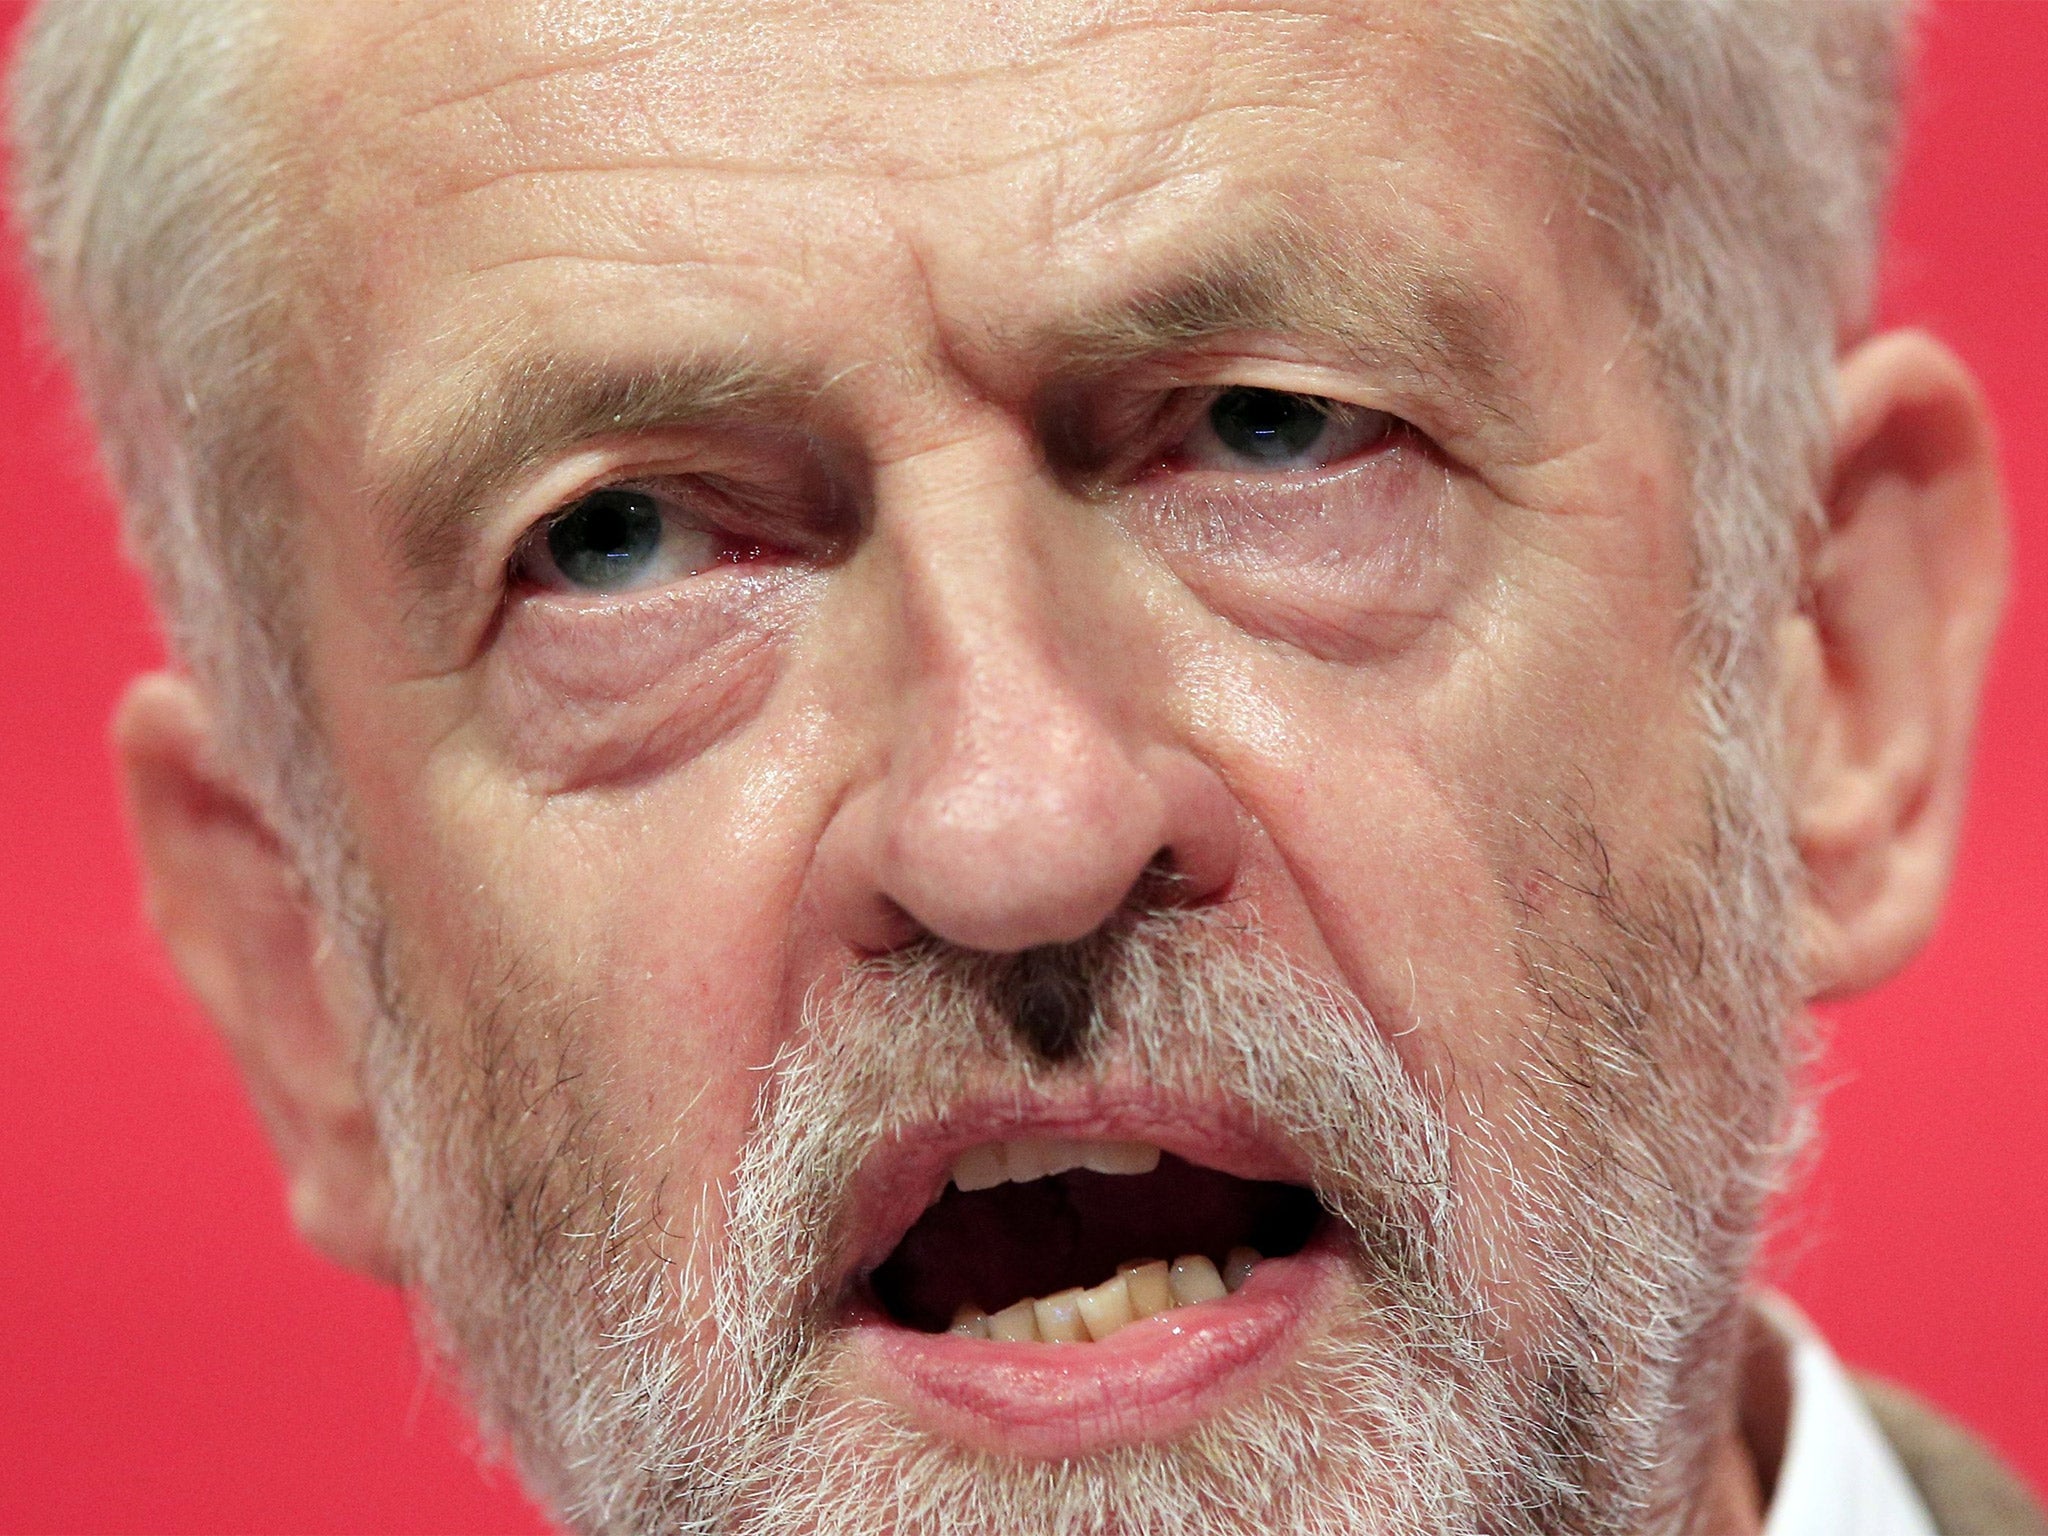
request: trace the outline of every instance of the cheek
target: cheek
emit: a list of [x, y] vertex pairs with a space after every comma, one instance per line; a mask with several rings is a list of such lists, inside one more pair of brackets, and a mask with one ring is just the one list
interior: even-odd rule
[[613, 1160], [643, 1193], [659, 1192], [677, 1252], [737, 1164], [759, 1092], [798, 1006], [785, 955], [794, 867], [786, 843], [766, 830], [791, 820], [786, 788], [719, 755], [685, 794], [668, 783], [649, 793], [563, 796], [537, 806], [482, 793], [402, 858], [381, 850], [391, 926], [404, 940], [407, 1011], [443, 1045], [443, 1060], [475, 1102], [494, 1102], [509, 1134], [543, 1155], [550, 1141], [572, 1128], [590, 1154]]
[[405, 949], [406, 1009], [459, 1050], [458, 1068], [477, 1071], [472, 1042], [501, 1018], [543, 1090], [567, 1066], [601, 1107], [606, 1141], [652, 1162], [680, 1191], [725, 1175], [785, 1021], [795, 1016], [785, 955], [797, 886], [828, 797], [804, 710], [780, 688], [789, 643], [812, 606], [821, 577], [786, 568], [760, 572], [740, 568], [631, 603], [511, 605], [476, 666], [450, 675], [364, 686], [384, 658], [333, 646], [320, 683], [357, 853], [376, 887], [392, 936]]
[[1252, 635], [1277, 640], [1322, 660], [1363, 666], [1414, 645], [1455, 600], [1461, 574], [1474, 568], [1481, 521], [1439, 461], [1413, 446], [1388, 450], [1357, 469], [1322, 482], [1202, 488], [1198, 482], [1133, 500], [1119, 515], [1132, 535], [1155, 551], [1206, 607]]
[[512, 781], [471, 750], [433, 755], [405, 795], [364, 820], [363, 851], [408, 956], [409, 1007], [452, 1040], [499, 1022], [543, 1088], [562, 1069], [575, 1073], [601, 1113], [603, 1138], [685, 1192], [725, 1176], [740, 1146], [755, 1094], [801, 1002], [787, 947], [806, 851], [828, 806], [814, 769], [820, 754], [802, 719], [755, 716], [676, 772], [540, 795]]
[[745, 726], [763, 707], [780, 671], [787, 641], [815, 600], [818, 577], [784, 569], [760, 574], [732, 571], [627, 604], [521, 601], [507, 613], [484, 665], [473, 734], [530, 789], [539, 794], [569, 793], [645, 780], [691, 761]]
[[1464, 1242], [1475, 1270], [1508, 1297], [1537, 1281], [1498, 1169], [1540, 1166], [1559, 1067], [1582, 1070], [1568, 1047], [1599, 1021], [1562, 1015], [1545, 1000], [1532, 975], [1530, 933], [1550, 935], [1560, 955], [1597, 963], [1616, 943], [1592, 895], [1607, 877], [1653, 876], [1706, 846], [1706, 751], [1672, 622], [1658, 636], [1615, 639], [1608, 624], [1522, 626], [1492, 618], [1452, 626], [1388, 663], [1362, 668], [1318, 666], [1301, 658], [1241, 657], [1229, 680], [1205, 690], [1217, 703], [1204, 725], [1231, 741], [1229, 775], [1271, 844], [1245, 888], [1280, 942], [1316, 965], [1321, 954], [1365, 1002], [1409, 1072], [1440, 1104], [1464, 1149], [1487, 1148], [1459, 1171]]

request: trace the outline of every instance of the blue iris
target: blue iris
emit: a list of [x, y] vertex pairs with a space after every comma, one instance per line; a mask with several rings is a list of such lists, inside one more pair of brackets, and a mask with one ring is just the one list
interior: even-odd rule
[[595, 590], [614, 590], [631, 584], [644, 571], [660, 548], [664, 532], [661, 511], [654, 498], [638, 491], [610, 488], [592, 492], [555, 517], [546, 528], [548, 553], [564, 579], [574, 585]]
[[1278, 464], [1293, 459], [1312, 448], [1328, 426], [1328, 416], [1320, 401], [1308, 396], [1260, 388], [1238, 387], [1223, 391], [1209, 407], [1209, 424], [1218, 441], [1228, 450], [1262, 464]]

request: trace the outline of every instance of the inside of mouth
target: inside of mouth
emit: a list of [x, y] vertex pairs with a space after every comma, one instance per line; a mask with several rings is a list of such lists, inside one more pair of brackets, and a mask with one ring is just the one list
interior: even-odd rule
[[951, 1184], [870, 1278], [876, 1300], [889, 1317], [908, 1327], [930, 1333], [945, 1332], [963, 1307], [991, 1315], [1026, 1299], [1097, 1286], [1132, 1262], [1201, 1254], [1220, 1268], [1234, 1251], [1250, 1249], [1267, 1259], [1291, 1255], [1306, 1245], [1322, 1213], [1311, 1191], [1292, 1184], [1244, 1180], [1165, 1155], [1149, 1174], [1105, 1174], [1081, 1168], [1043, 1178], [966, 1192]]

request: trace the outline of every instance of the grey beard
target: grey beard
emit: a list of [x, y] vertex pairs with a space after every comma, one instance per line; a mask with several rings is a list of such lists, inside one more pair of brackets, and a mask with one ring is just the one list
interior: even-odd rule
[[[1789, 1095], [1778, 935], [1729, 918], [1728, 875], [1705, 858], [1624, 892], [1589, 826], [1562, 840], [1580, 912], [1526, 924], [1520, 954], [1543, 1058], [1514, 1103], [1446, 1112], [1459, 1083], [1412, 1078], [1360, 1001], [1299, 972], [1230, 909], [1141, 914], [1079, 947], [1095, 1006], [1077, 1045], [1050, 1062], [1005, 1017], [1003, 962], [928, 945], [861, 966], [811, 1008], [769, 1072], [738, 1169], [687, 1212], [647, 1179], [666, 1147], [627, 1147], [611, 1132], [601, 1077], [577, 1051], [573, 1002], [512, 981], [440, 1035], [406, 1016], [387, 966], [374, 1068], [397, 1203], [431, 1340], [456, 1362], [487, 1427], [511, 1445], [529, 1481], [564, 1521], [585, 1532], [881, 1533], [1480, 1533], [1597, 1536], [1676, 1527], [1701, 1452], [1759, 1207], [1782, 1168]], [[849, 1393], [839, 1379], [834, 1290], [851, 1178], [877, 1144], [967, 1098], [1032, 1086], [1124, 1083], [1234, 1105], [1305, 1155], [1320, 1200], [1351, 1232], [1354, 1283], [1339, 1314], [1271, 1384], [1182, 1440], [1029, 1463], [965, 1450]], [[1524, 1269], [1511, 1331], [1496, 1296], [1509, 1264]], [[1479, 1175], [1493, 1186], [1486, 1210], [1470, 1194]]]

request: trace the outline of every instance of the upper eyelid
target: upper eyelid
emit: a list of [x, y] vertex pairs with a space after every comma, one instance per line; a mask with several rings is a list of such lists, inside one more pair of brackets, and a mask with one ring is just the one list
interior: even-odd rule
[[557, 501], [534, 520], [534, 526], [541, 526], [566, 514], [588, 498], [608, 492], [636, 492], [667, 503], [683, 500], [673, 493], [672, 487], [679, 481], [695, 480], [699, 477], [686, 473], [629, 473], [601, 476]]
[[[714, 499], [754, 482], [779, 481], [781, 490], [793, 490], [805, 474], [791, 474], [792, 465], [809, 461], [804, 452], [787, 453], [789, 434], [750, 430], [748, 423], [738, 422], [729, 430], [701, 427], [689, 430], [631, 433], [586, 441], [523, 477], [496, 502], [496, 515], [516, 525], [515, 540], [549, 518], [568, 510], [581, 498], [606, 489], [641, 489], [656, 493], [691, 488], [709, 492]], [[773, 500], [772, 490], [760, 499]]]
[[[708, 530], [720, 525], [704, 502], [726, 500], [738, 511], [746, 508], [747, 498], [737, 493], [733, 479], [713, 472], [667, 471], [663, 472], [600, 475], [571, 492], [556, 499], [522, 525], [514, 541], [514, 554], [590, 497], [610, 491], [631, 492], [645, 495], [687, 516], [694, 510], [707, 514], [696, 520]], [[684, 492], [692, 488], [700, 493], [696, 498]], [[770, 510], [764, 506], [755, 506], [756, 513]]]
[[[1085, 444], [1090, 479], [1109, 484], [1142, 467], [1198, 425], [1203, 411], [1223, 395], [1235, 389], [1255, 389], [1329, 403], [1338, 412], [1386, 416], [1392, 430], [1406, 430], [1427, 436], [1404, 415], [1386, 405], [1372, 404], [1309, 387], [1290, 388], [1283, 384], [1245, 381], [1226, 374], [1214, 382], [1158, 386], [1142, 395], [1134, 391], [1130, 398], [1151, 403], [1130, 410], [1130, 422], [1143, 421], [1142, 428], [1131, 425], [1096, 434], [1096, 440]], [[1104, 441], [1117, 434], [1125, 439], [1121, 442]]]
[[783, 548], [810, 558], [833, 558], [842, 543], [842, 524], [847, 504], [829, 480], [818, 489], [799, 477], [783, 477], [778, 485], [758, 485], [725, 469], [634, 471], [622, 466], [615, 473], [596, 472], [546, 504], [545, 510], [529, 514], [509, 543], [500, 562], [500, 583], [508, 588], [517, 582], [520, 567], [538, 547], [544, 560], [547, 531], [588, 497], [612, 490], [639, 492], [658, 500], [666, 522], [672, 515], [683, 532]]
[[1179, 383], [1161, 383], [1148, 390], [1131, 391], [1132, 395], [1164, 402], [1185, 401], [1180, 409], [1191, 416], [1224, 395], [1238, 389], [1261, 391], [1324, 402], [1340, 411], [1377, 413], [1409, 425], [1410, 418], [1380, 391], [1363, 388], [1345, 391], [1333, 379], [1283, 380], [1225, 374], [1217, 378]]
[[505, 554], [503, 563], [508, 572], [513, 571], [532, 551], [536, 545], [544, 545], [548, 531], [590, 497], [609, 491], [627, 491], [656, 495], [648, 486], [648, 477], [628, 477], [616, 479], [600, 479], [550, 503], [546, 509], [525, 519], [520, 525]]
[[[499, 531], [488, 542], [490, 552], [484, 557], [495, 567], [501, 584], [545, 531], [588, 497], [609, 490], [637, 490], [669, 500], [660, 488], [686, 476], [688, 472], [633, 470], [624, 465], [607, 467], [600, 462], [579, 473], [569, 473], [573, 460], [550, 467], [490, 513], [491, 521]], [[559, 480], [552, 489], [546, 482]]]
[[1410, 392], [1404, 379], [1359, 370], [1328, 358], [1231, 349], [1156, 359], [1098, 377], [1083, 388], [1131, 391], [1135, 393], [1250, 387], [1324, 397], [1378, 409], [1378, 399]]

